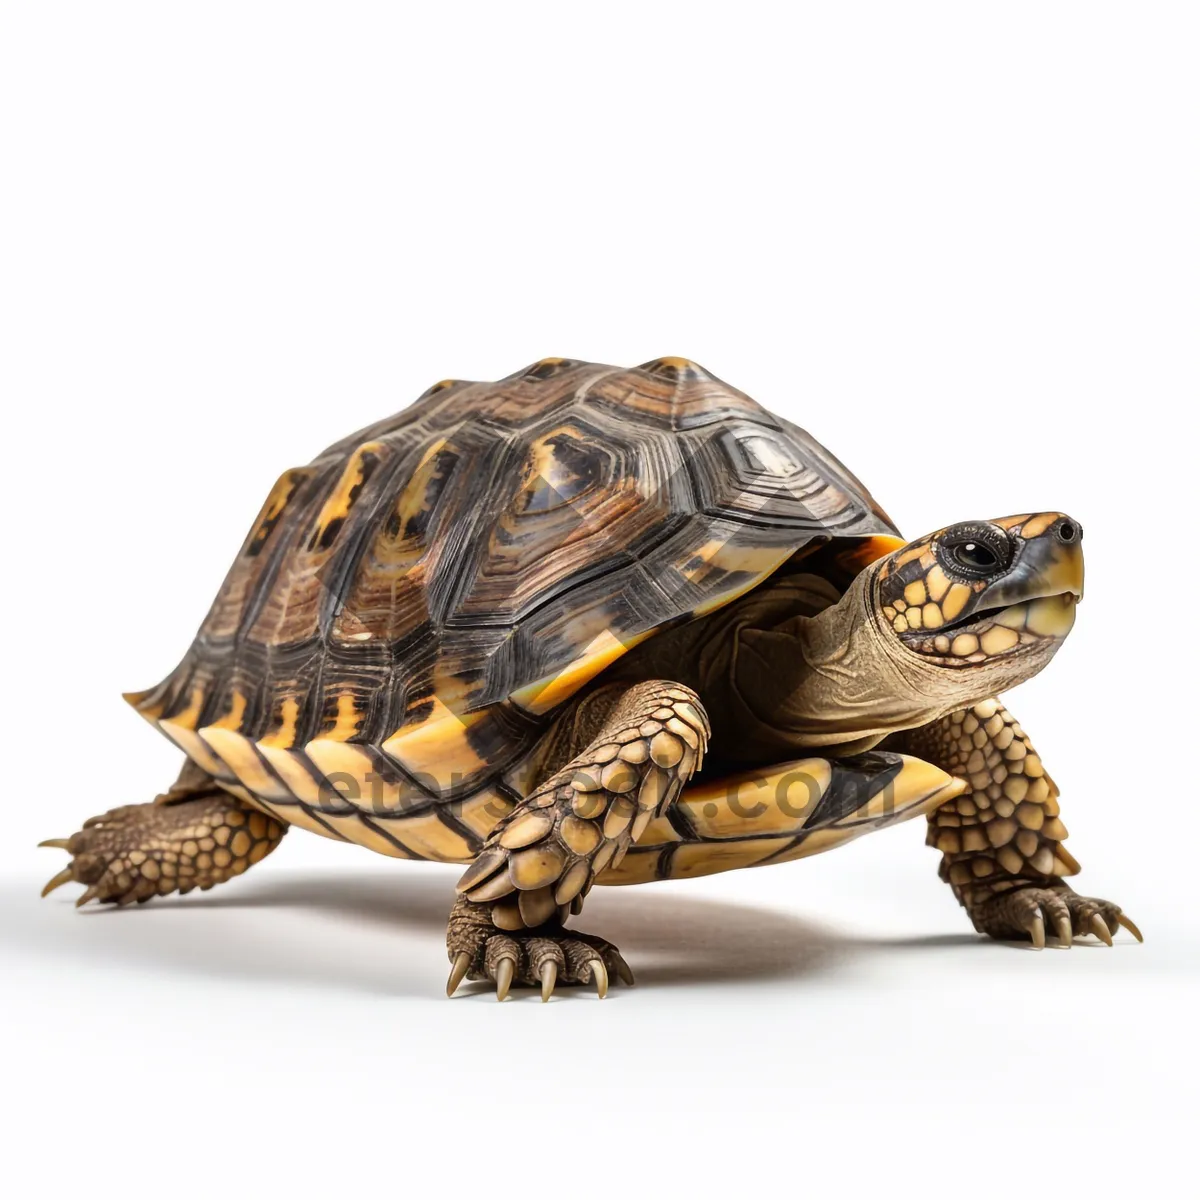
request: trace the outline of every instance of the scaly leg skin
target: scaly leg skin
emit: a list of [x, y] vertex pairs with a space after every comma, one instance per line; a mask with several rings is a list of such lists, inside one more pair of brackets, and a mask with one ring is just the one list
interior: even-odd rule
[[1093, 934], [1109, 946], [1121, 925], [1142, 941], [1138, 927], [1113, 903], [1076, 894], [1062, 877], [1077, 874], [1080, 866], [1062, 844], [1068, 832], [1059, 818], [1058, 792], [1020, 724], [993, 698], [904, 735], [904, 748], [970, 782], [970, 790], [930, 814], [927, 842], [943, 852], [940, 876], [949, 883], [978, 931], [998, 939], [1028, 940], [1036, 948], [1044, 948], [1048, 926], [1064, 947], [1070, 947], [1073, 937]]
[[76, 903], [77, 908], [93, 900], [125, 905], [176, 892], [184, 895], [196, 888], [204, 890], [239, 874], [271, 852], [285, 834], [287, 826], [243, 804], [189, 765], [171, 790], [152, 803], [119, 807], [89, 820], [71, 838], [47, 840], [40, 845], [64, 849], [72, 856], [71, 862], [45, 885], [42, 896], [71, 881], [87, 887]]
[[616, 693], [585, 748], [538, 787], [494, 830], [477, 859], [456, 885], [461, 895], [450, 917], [446, 949], [453, 965], [447, 991], [451, 995], [464, 977], [494, 980], [498, 999], [504, 999], [512, 983], [540, 984], [544, 1001], [558, 983], [594, 983], [601, 998], [607, 991], [610, 969], [630, 984], [633, 976], [615, 948], [601, 939], [564, 929], [567, 916], [578, 912], [597, 874], [620, 860], [653, 819], [670, 805], [702, 762], [710, 729], [700, 701], [691, 690], [667, 681], [647, 681]]

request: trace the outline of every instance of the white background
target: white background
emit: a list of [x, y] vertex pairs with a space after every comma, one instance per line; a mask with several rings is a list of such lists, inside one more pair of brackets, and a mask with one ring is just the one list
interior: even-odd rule
[[[1154, 1193], [1194, 1144], [1199, 986], [1195, 777], [1197, 178], [1196, 10], [1171, 4], [664, 5], [62, 4], [45, 1], [0, 6], [0, 316], [5, 534], [2, 863], [4, 1168], [41, 1193], [246, 1195], [249, 1191], [637, 1195], [686, 1188], [770, 1194], [934, 1190], [980, 1195]], [[163, 676], [185, 649], [265, 492], [280, 470], [407, 402], [440, 377], [497, 378], [547, 354], [626, 364], [687, 355], [812, 431], [850, 464], [912, 536], [952, 520], [1062, 507], [1084, 523], [1089, 585], [1075, 633], [1049, 671], [1012, 700], [1059, 782], [1082, 889], [1124, 904], [1148, 938], [1038, 953], [976, 940], [911, 824], [807, 863], [593, 896], [583, 924], [620, 942], [640, 981], [601, 1004], [590, 996], [443, 999], [442, 927], [456, 869], [394, 863], [296, 831], [267, 863], [224, 889], [129, 911], [73, 911], [74, 888], [35, 899], [62, 856], [32, 846], [113, 805], [148, 800], [174, 776], [177, 758], [118, 698]]]

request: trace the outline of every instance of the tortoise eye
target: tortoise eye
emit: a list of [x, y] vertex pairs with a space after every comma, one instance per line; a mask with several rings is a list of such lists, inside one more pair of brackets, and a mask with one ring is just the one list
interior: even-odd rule
[[983, 570], [990, 570], [996, 567], [999, 561], [996, 555], [986, 546], [978, 542], [968, 541], [955, 547], [952, 551], [957, 562], [968, 569]]
[[986, 579], [1006, 569], [1012, 558], [1011, 546], [1003, 531], [983, 522], [970, 522], [948, 529], [939, 540], [936, 551], [943, 566], [953, 575], [970, 579]]

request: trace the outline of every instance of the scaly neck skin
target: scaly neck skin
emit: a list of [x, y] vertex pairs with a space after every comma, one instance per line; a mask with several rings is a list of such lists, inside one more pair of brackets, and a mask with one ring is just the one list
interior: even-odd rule
[[874, 598], [875, 565], [861, 572], [838, 602], [813, 617], [793, 617], [771, 631], [747, 631], [742, 634], [736, 685], [745, 703], [752, 697], [757, 722], [769, 728], [779, 748], [838, 747], [843, 754], [866, 751], [891, 733], [918, 727], [994, 693], [994, 681], [986, 671], [948, 669], [925, 660], [905, 648], [885, 624]]

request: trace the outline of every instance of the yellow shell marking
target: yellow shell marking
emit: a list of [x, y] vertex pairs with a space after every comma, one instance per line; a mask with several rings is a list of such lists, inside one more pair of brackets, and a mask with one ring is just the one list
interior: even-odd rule
[[[327, 827], [323, 825], [298, 805], [286, 805], [280, 804], [277, 811], [281, 819], [322, 837], [331, 838], [335, 837]], [[251, 801], [261, 807], [266, 807], [260, 801]]]
[[[696, 843], [678, 846], [671, 860], [670, 878], [692, 878], [754, 865], [789, 846], [793, 839], [789, 837], [735, 842]], [[596, 882], [608, 883], [607, 871]]]
[[679, 571], [687, 580], [697, 586], [703, 586], [704, 578], [715, 572], [719, 574], [746, 572], [751, 576], [744, 584], [735, 590], [722, 591], [693, 610], [693, 614], [698, 617], [723, 607], [751, 590], [781, 566], [791, 555], [791, 551], [776, 548], [738, 545], [722, 540], [712, 540], [697, 548], [689, 561], [700, 560], [698, 565]]
[[[698, 839], [678, 846], [670, 858], [669, 878], [694, 877], [761, 863], [789, 861], [822, 852], [886, 824], [902, 821], [931, 811], [966, 791], [969, 784], [920, 759], [903, 756], [901, 770], [889, 785], [835, 824], [808, 832], [796, 842], [813, 803], [807, 798], [816, 787], [828, 787], [830, 767], [823, 759], [796, 760], [759, 772], [750, 772], [687, 787], [677, 803]], [[658, 856], [653, 851], [681, 838], [663, 818], [646, 829], [635, 848], [618, 867], [605, 869], [596, 882], [609, 886], [653, 879]], [[755, 835], [785, 833], [782, 837], [760, 837]]]
[[520, 707], [533, 714], [541, 714], [549, 711], [574, 694], [596, 675], [648, 636], [643, 634], [625, 641], [618, 640], [610, 631], [605, 630], [592, 639], [581, 655], [555, 674], [536, 681], [512, 693], [511, 699]]
[[141, 716], [151, 723], [157, 725], [158, 720], [165, 708], [165, 694], [159, 698], [156, 703], [150, 704], [149, 700], [159, 689], [153, 688], [138, 692], [131, 692], [123, 693], [123, 699], [138, 711]]
[[281, 778], [293, 796], [301, 802], [312, 805], [320, 805], [328, 800], [328, 796], [323, 798], [317, 781], [304, 765], [302, 752], [280, 747], [264, 742], [258, 742], [258, 748], [273, 769]]
[[283, 700], [281, 707], [281, 724], [258, 741], [259, 747], [276, 747], [289, 748], [293, 746], [295, 740], [299, 706], [297, 700], [293, 697], [289, 697]]
[[228, 776], [228, 772], [194, 729], [205, 698], [202, 688], [196, 687], [192, 691], [187, 709], [171, 718], [158, 721], [159, 728], [173, 741], [199, 766], [215, 777]]
[[395, 539], [389, 541], [388, 564], [397, 566], [416, 562], [426, 552], [425, 540], [412, 538], [406, 534], [426, 509], [430, 486], [436, 478], [440, 465], [439, 456], [449, 443], [442, 437], [430, 445], [424, 453], [411, 479], [397, 500], [394, 510], [397, 532]]
[[332, 728], [322, 733], [319, 741], [346, 742], [357, 733], [363, 715], [356, 707], [353, 695], [349, 693], [341, 693], [337, 698], [335, 723]]
[[[743, 839], [749, 831], [758, 834], [782, 833], [796, 834], [830, 784], [831, 770], [829, 762], [819, 757], [799, 760], [763, 771], [751, 771], [696, 785], [687, 789], [680, 802], [692, 827], [702, 839]], [[649, 829], [640, 844], [649, 844]]]
[[408, 859], [414, 857], [402, 849], [364, 822], [358, 814], [338, 815], [323, 813], [321, 819], [348, 841], [361, 845], [378, 853], [397, 858]]
[[292, 799], [291, 793], [267, 770], [250, 740], [238, 732], [243, 723], [247, 704], [247, 697], [239, 691], [234, 691], [229, 711], [216, 722], [197, 731], [198, 735], [211, 749], [249, 792], [268, 801], [288, 801]]
[[308, 549], [313, 550], [325, 547], [332, 530], [346, 518], [355, 502], [368, 474], [368, 459], [372, 457], [382, 457], [388, 449], [382, 442], [368, 442], [359, 447], [350, 458], [334, 490], [322, 509], [308, 543]]
[[903, 549], [907, 544], [903, 539], [887, 535], [877, 535], [852, 542], [848, 547], [837, 555], [836, 561], [840, 567], [850, 575], [856, 575], [866, 566], [899, 550]]
[[[373, 816], [403, 811], [417, 800], [425, 800], [425, 792], [407, 782], [389, 782], [383, 778], [370, 754], [360, 746], [323, 738], [310, 741], [304, 751], [337, 796]], [[326, 803], [334, 797], [326, 796]]]
[[396, 818], [381, 816], [372, 817], [373, 822], [414, 852], [416, 856], [434, 861], [460, 863], [469, 863], [475, 856], [472, 849], [462, 837], [448, 828], [433, 813], [419, 816]]
[[249, 739], [229, 729], [213, 726], [200, 730], [199, 734], [246, 788], [252, 793], [269, 801], [288, 801], [292, 799], [291, 793], [275, 778], [268, 772]]
[[470, 743], [467, 732], [471, 727], [492, 718], [486, 710], [473, 713], [456, 714], [435, 694], [430, 700], [430, 712], [420, 723], [403, 727], [383, 743], [383, 749], [404, 766], [409, 773], [444, 789], [450, 787], [456, 776], [460, 780], [483, 770], [487, 765]]
[[485, 789], [463, 802], [455, 814], [459, 822], [467, 827], [481, 839], [485, 840], [499, 822], [514, 809], [513, 802], [500, 793], [492, 789]]
[[273, 486], [256, 520], [253, 531], [247, 540], [244, 552], [261, 546], [268, 538], [276, 522], [285, 509], [291, 497], [299, 485], [313, 475], [312, 468], [293, 468], [283, 472]]
[[652, 852], [638, 854], [636, 846], [616, 867], [611, 866], [603, 871], [597, 882], [606, 886], [623, 886], [633, 884], [651, 882], [658, 879], [657, 867], [659, 854]]

